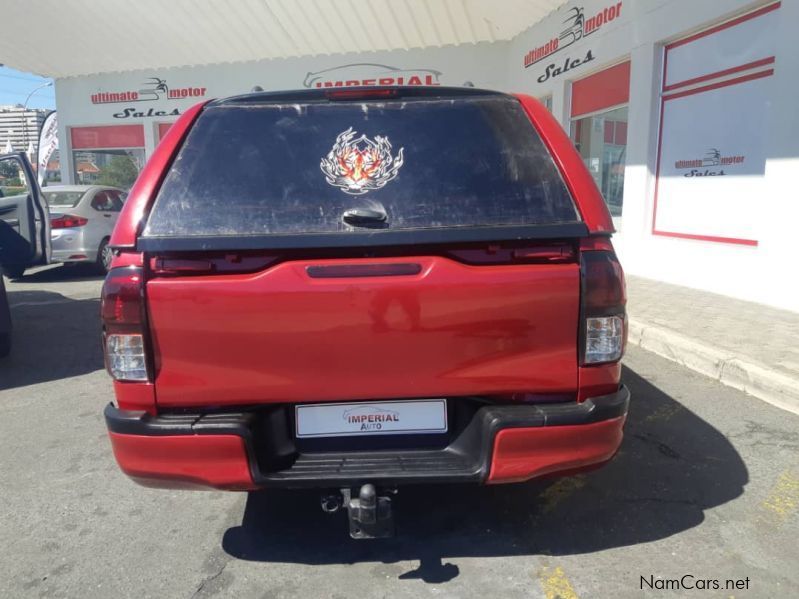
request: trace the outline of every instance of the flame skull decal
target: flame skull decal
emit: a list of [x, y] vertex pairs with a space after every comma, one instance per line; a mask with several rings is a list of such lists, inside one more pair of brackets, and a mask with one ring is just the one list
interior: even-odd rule
[[396, 156], [392, 156], [392, 146], [387, 137], [375, 136], [373, 141], [364, 135], [356, 138], [357, 132], [352, 127], [339, 134], [333, 147], [326, 157], [321, 160], [320, 167], [328, 183], [351, 195], [361, 195], [373, 190], [380, 189], [396, 177], [404, 161], [402, 148], [400, 148]]

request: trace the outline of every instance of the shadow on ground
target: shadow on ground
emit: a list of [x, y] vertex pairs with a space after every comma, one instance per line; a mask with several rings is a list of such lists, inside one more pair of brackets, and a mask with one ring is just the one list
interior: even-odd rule
[[[76, 300], [54, 292], [38, 290], [15, 290], [13, 284], [7, 288], [12, 318], [12, 346], [10, 356], [0, 360], [0, 390], [67, 378], [92, 372], [103, 368], [100, 334], [99, 299]], [[50, 270], [32, 275], [42, 275]]]
[[459, 575], [458, 567], [445, 559], [461, 557], [536, 555], [575, 555], [658, 540], [687, 530], [703, 522], [705, 511], [740, 496], [749, 477], [742, 459], [723, 434], [628, 368], [623, 375], [633, 397], [624, 443], [615, 460], [599, 471], [568, 478], [527, 484], [490, 487], [462, 486], [404, 487], [395, 499], [398, 536], [392, 540], [354, 541], [348, 537], [345, 512], [329, 515], [320, 512], [318, 492], [303, 491], [250, 493], [241, 525], [228, 529], [221, 542], [226, 553], [243, 560], [313, 564], [342, 564], [366, 561], [390, 563], [405, 560], [419, 560], [419, 568], [402, 574], [399, 578], [418, 578], [430, 583], [443, 583]]
[[104, 275], [100, 274], [93, 264], [63, 264], [27, 272], [22, 278], [15, 280], [15, 282], [28, 283], [73, 282], [86, 281], [103, 281]]

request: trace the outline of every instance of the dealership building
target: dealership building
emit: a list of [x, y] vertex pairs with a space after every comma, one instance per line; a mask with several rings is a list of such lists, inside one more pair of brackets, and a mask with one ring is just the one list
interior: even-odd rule
[[796, 29], [799, 24], [799, 0], [766, 3], [741, 0], [587, 0], [564, 2], [557, 0], [376, 1], [321, 0], [317, 2], [202, 3], [184, 15], [185, 6], [148, 0], [135, 4], [110, 0], [102, 6], [109, 19], [124, 15], [124, 30], [92, 26], [93, 18], [79, 19], [87, 5], [77, 0], [48, 4], [47, 22], [63, 24], [40, 32], [14, 31], [40, 50], [6, 58], [7, 65], [55, 78], [62, 181], [87, 182], [115, 157], [126, 157], [140, 169], [176, 118], [195, 103], [249, 91], [384, 85], [474, 86], [529, 94], [543, 102], [569, 133], [604, 196], [619, 231], [613, 240], [628, 273], [799, 311], [799, 286], [793, 248], [799, 213], [799, 112], [796, 105], [799, 75]]

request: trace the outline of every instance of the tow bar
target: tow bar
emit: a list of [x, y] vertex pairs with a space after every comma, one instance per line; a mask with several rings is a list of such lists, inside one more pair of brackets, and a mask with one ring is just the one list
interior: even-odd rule
[[360, 487], [357, 497], [353, 498], [352, 494], [355, 489], [345, 488], [341, 489], [339, 494], [327, 494], [322, 496], [321, 501], [322, 510], [328, 513], [333, 513], [342, 507], [346, 507], [348, 514], [350, 536], [355, 539], [365, 539], [386, 538], [394, 536], [395, 531], [391, 499], [387, 494], [379, 496], [373, 484], [366, 484]]

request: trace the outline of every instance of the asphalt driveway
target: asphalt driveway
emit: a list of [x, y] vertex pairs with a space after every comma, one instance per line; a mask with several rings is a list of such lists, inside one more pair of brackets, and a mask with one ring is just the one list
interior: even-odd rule
[[[7, 284], [15, 327], [13, 355], [0, 363], [0, 596], [5, 597], [443, 597], [752, 597], [799, 597], [799, 418], [638, 349], [628, 352], [624, 377], [634, 397], [621, 454], [604, 469], [572, 478], [501, 487], [422, 487], [401, 489], [397, 498], [398, 538], [378, 541], [353, 541], [347, 537], [345, 515], [321, 513], [317, 492], [243, 494], [152, 490], [136, 486], [117, 470], [105, 432], [101, 409], [112, 397], [112, 384], [102, 368], [98, 322], [100, 279], [84, 271], [52, 266]], [[674, 580], [684, 585], [718, 581], [720, 589], [675, 590]]]

